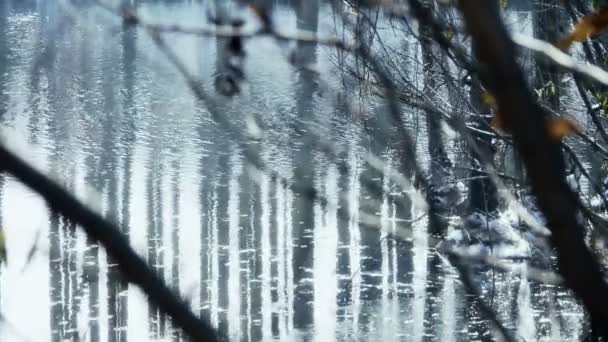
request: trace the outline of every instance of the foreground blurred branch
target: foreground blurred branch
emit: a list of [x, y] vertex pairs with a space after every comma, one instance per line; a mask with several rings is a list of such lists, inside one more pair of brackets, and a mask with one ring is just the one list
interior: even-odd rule
[[127, 238], [122, 235], [118, 228], [80, 202], [57, 184], [29, 165], [4, 147], [0, 145], [0, 170], [9, 173], [44, 198], [51, 210], [57, 212], [76, 224], [80, 225], [87, 235], [101, 244], [105, 249], [108, 255], [115, 259], [118, 266], [126, 280], [142, 289], [152, 303], [156, 304], [160, 309], [171, 317], [175, 325], [181, 328], [185, 334], [191, 337], [195, 341], [217, 341], [218, 337], [212, 327], [206, 322], [196, 317], [190, 310], [187, 305], [172, 292], [146, 263], [130, 246]]
[[567, 286], [573, 290], [580, 299], [591, 316], [593, 331], [596, 336], [608, 337], [608, 300], [605, 295], [608, 291], [608, 287], [603, 278], [599, 265], [585, 244], [583, 236], [584, 228], [577, 219], [580, 206], [579, 200], [567, 184], [565, 179], [556, 171], [564, 166], [560, 143], [550, 139], [547, 127], [548, 115], [532, 98], [523, 74], [516, 61], [514, 44], [502, 23], [496, 2], [484, 0], [460, 0], [459, 5], [476, 48], [476, 56], [480, 65], [480, 76], [486, 88], [496, 95], [499, 107], [504, 114], [505, 126], [512, 133], [514, 141], [525, 164], [532, 187], [552, 233], [551, 239], [557, 249], [559, 269]]

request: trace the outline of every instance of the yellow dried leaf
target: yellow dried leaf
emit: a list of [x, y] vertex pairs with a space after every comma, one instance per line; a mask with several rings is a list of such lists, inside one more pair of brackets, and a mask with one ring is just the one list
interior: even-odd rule
[[504, 124], [504, 120], [501, 113], [498, 109], [498, 104], [497, 100], [494, 95], [487, 91], [483, 91], [481, 95], [481, 99], [482, 103], [483, 103], [489, 107], [494, 111], [494, 115], [490, 123], [491, 127], [500, 131], [505, 132]]
[[571, 32], [560, 40], [557, 45], [561, 50], [566, 50], [575, 42], [581, 42], [608, 29], [608, 5], [604, 5], [597, 11], [587, 15], [580, 19]]
[[497, 109], [497, 101], [495, 97], [490, 92], [486, 91], [485, 91], [481, 94], [481, 98], [482, 102], [490, 107], [495, 110]]
[[573, 120], [563, 117], [557, 117], [549, 120], [547, 126], [549, 136], [552, 140], [556, 142], [561, 141], [565, 137], [572, 134], [576, 133], [580, 133], [582, 131], [578, 125]]

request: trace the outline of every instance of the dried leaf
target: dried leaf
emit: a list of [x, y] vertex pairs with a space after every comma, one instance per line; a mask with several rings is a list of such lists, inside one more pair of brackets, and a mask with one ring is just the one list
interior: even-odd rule
[[497, 102], [496, 98], [492, 94], [487, 91], [486, 91], [481, 94], [481, 101], [490, 107], [495, 110], [497, 109]]
[[505, 122], [501, 112], [498, 109], [498, 105], [497, 100], [494, 95], [487, 91], [483, 91], [481, 95], [481, 101], [488, 106], [494, 111], [494, 115], [490, 123], [491, 127], [502, 132], [506, 132], [504, 122]]
[[[565, 137], [575, 133], [580, 133], [582, 131], [577, 123], [570, 119], [565, 117], [555, 117], [550, 119], [547, 124], [547, 128], [549, 137], [552, 141], [559, 142]], [[498, 109], [497, 99], [489, 92], [485, 91], [481, 95], [482, 102], [492, 108], [494, 112], [494, 115], [490, 123], [491, 127], [504, 133], [512, 133], [506, 127], [503, 112]]]
[[505, 122], [501, 111], [495, 111], [494, 117], [492, 119], [490, 123], [491, 127], [495, 129], [503, 132], [507, 132], [505, 128]]
[[266, 14], [264, 13], [265, 9], [261, 6], [258, 4], [254, 3], [250, 3], [249, 6], [249, 8], [259, 17], [261, 17]]
[[267, 29], [272, 27], [272, 21], [267, 9], [264, 5], [257, 3], [253, 3], [249, 4], [249, 8], [251, 9], [261, 22], [264, 28], [268, 28]]
[[7, 261], [6, 242], [4, 232], [0, 227], [0, 263], [6, 262]]
[[568, 118], [562, 117], [558, 117], [549, 119], [547, 126], [548, 132], [550, 139], [556, 142], [560, 141], [567, 136], [575, 133], [579, 133], [582, 131], [578, 125], [572, 120]]
[[587, 15], [580, 19], [571, 32], [560, 40], [557, 45], [561, 50], [566, 50], [575, 42], [581, 42], [608, 29], [608, 5], [604, 5], [597, 11]]

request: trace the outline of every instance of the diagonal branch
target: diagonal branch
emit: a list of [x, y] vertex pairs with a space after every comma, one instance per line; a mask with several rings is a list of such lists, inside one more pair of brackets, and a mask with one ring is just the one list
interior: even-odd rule
[[606, 324], [608, 320], [608, 286], [604, 280], [598, 263], [585, 244], [583, 236], [584, 228], [577, 219], [580, 206], [579, 200], [568, 186], [564, 177], [557, 171], [563, 168], [564, 161], [562, 156], [560, 143], [550, 139], [547, 127], [548, 115], [532, 98], [523, 74], [516, 61], [515, 46], [501, 21], [498, 7], [494, 1], [480, 0], [459, 0], [459, 6], [464, 16], [467, 28], [476, 46], [476, 56], [480, 65], [480, 76], [485, 85], [497, 98], [499, 106], [504, 114], [505, 126], [513, 135], [513, 139], [525, 164], [532, 187], [552, 233], [551, 238], [558, 252], [558, 266], [566, 284], [580, 299], [591, 316], [594, 333], [608, 338]]
[[107, 254], [116, 261], [121, 272], [127, 281], [139, 287], [148, 296], [149, 300], [155, 304], [172, 318], [175, 325], [179, 327], [195, 341], [218, 341], [218, 336], [212, 327], [206, 322], [196, 317], [184, 302], [175, 295], [137, 253], [130, 246], [127, 238], [122, 235], [118, 228], [80, 202], [57, 184], [29, 165], [4, 147], [0, 145], [0, 170], [9, 173], [44, 198], [51, 210], [57, 212], [73, 222], [81, 226], [88, 236], [97, 241], [106, 249]]

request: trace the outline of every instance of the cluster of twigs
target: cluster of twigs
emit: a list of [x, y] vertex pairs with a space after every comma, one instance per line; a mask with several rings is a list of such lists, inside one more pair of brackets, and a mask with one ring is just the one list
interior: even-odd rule
[[[459, 5], [478, 53], [474, 58], [464, 53], [464, 49], [445, 36], [443, 26], [418, 0], [409, 0], [411, 13], [419, 22], [429, 25], [437, 43], [448, 52], [453, 61], [472, 73], [478, 73], [487, 89], [491, 89], [505, 113], [512, 137], [526, 164], [533, 190], [547, 219], [547, 226], [558, 252], [561, 277], [540, 272], [536, 280], [565, 284], [576, 292], [591, 315], [596, 334], [608, 337], [602, 323], [608, 322], [608, 306], [602, 294], [608, 289], [598, 266], [582, 238], [583, 228], [575, 218], [581, 206], [575, 195], [554, 172], [563, 161], [559, 144], [552, 143], [544, 129], [547, 112], [532, 99], [513, 53], [514, 43], [541, 53], [564, 69], [608, 85], [608, 73], [594, 65], [582, 65], [550, 44], [525, 36], [507, 34], [497, 12], [484, 0], [460, 1]], [[399, 134], [409, 167], [415, 172], [419, 193], [414, 193], [421, 200], [429, 189], [426, 173], [416, 161], [415, 145], [401, 118], [399, 89], [363, 40], [356, 36], [350, 42], [334, 37], [319, 37], [316, 33], [303, 31], [288, 35], [277, 30], [263, 6], [254, 7], [261, 24], [257, 30], [245, 31], [239, 22], [216, 21], [212, 27], [188, 27], [147, 23], [137, 13], [136, 9], [124, 4], [118, 7], [96, 0], [95, 4], [122, 18], [124, 29], [141, 28], [152, 38], [156, 46], [177, 69], [197, 99], [205, 106], [215, 122], [227, 132], [253, 169], [288, 187], [297, 195], [336, 209], [340, 220], [349, 221], [349, 213], [327, 199], [315, 189], [291, 182], [270, 168], [256, 150], [247, 142], [252, 138], [223, 114], [217, 101], [205, 88], [202, 81], [193, 76], [162, 36], [171, 33], [230, 39], [233, 62], [229, 66], [231, 78], [216, 80], [216, 87], [223, 95], [235, 95], [244, 76], [240, 67], [244, 57], [243, 40], [269, 36], [279, 42], [290, 41], [319, 44], [359, 57], [373, 73], [379, 93], [387, 102], [389, 119]], [[4, 147], [0, 151], [0, 168], [14, 176], [42, 196], [51, 209], [82, 227], [89, 236], [98, 241], [117, 262], [125, 279], [141, 288], [158, 307], [172, 318], [174, 324], [195, 341], [214, 341], [220, 337], [205, 320], [196, 317], [133, 250], [117, 228]], [[407, 105], [433, 111], [465, 137], [473, 149], [477, 146], [464, 119], [432, 104], [428, 94], [417, 94]], [[479, 298], [479, 293], [466, 264], [475, 261], [501, 266], [494, 260], [479, 260], [450, 252], [450, 261], [458, 271], [468, 293]], [[493, 327], [497, 337], [512, 341], [516, 340], [502, 324], [490, 306], [479, 299], [480, 310]], [[412, 188], [409, 179], [389, 168], [386, 176], [407, 191]], [[342, 153], [340, 149], [318, 139], [320, 150], [333, 160]], [[368, 165], [381, 172], [387, 169], [379, 158], [367, 152], [364, 157]], [[481, 160], [481, 165], [494, 182], [501, 185], [500, 175], [494, 170], [490, 160]], [[361, 213], [362, 227], [378, 229], [371, 214]], [[376, 195], [383, 191], [369, 179], [362, 183]], [[403, 238], [409, 235], [408, 228], [400, 227], [395, 238]], [[344, 163], [338, 165], [341, 174], [348, 174], [349, 166]], [[427, 202], [429, 212], [435, 212], [432, 202]], [[528, 224], [535, 227], [540, 225], [530, 220]], [[536, 160], [541, 154], [547, 158]]]

